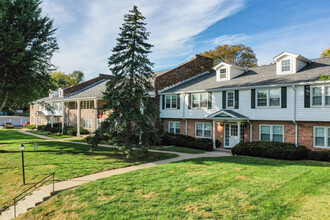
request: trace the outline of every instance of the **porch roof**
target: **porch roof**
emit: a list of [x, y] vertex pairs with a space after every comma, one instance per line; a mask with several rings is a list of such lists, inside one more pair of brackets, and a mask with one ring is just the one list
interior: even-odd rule
[[209, 119], [223, 121], [245, 121], [249, 119], [249, 118], [232, 110], [220, 109], [222, 110], [220, 110], [205, 117], [205, 119]]

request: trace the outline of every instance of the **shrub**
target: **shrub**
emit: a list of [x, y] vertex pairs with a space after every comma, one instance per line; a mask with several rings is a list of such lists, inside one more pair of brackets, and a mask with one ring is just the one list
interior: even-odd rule
[[36, 127], [36, 125], [31, 125], [33, 124], [29, 125], [26, 125], [22, 128], [29, 129], [35, 129]]
[[[77, 134], [77, 128], [73, 126], [68, 126], [64, 127], [64, 134], [69, 135], [76, 136]], [[80, 128], [80, 134], [88, 134], [90, 133], [86, 130], [82, 128]]]
[[54, 136], [62, 136], [62, 134], [60, 133], [54, 133]]
[[330, 151], [309, 151], [307, 155], [309, 160], [328, 161], [330, 161]]
[[297, 147], [293, 144], [288, 143], [268, 142], [242, 142], [244, 143], [239, 143], [239, 144], [232, 148], [232, 153], [235, 155], [243, 155], [261, 157], [280, 159], [294, 160], [305, 159], [307, 158], [307, 154], [309, 151], [306, 147], [302, 146]]
[[[196, 138], [184, 135], [176, 134], [172, 134], [166, 133], [163, 135], [163, 139], [162, 144], [165, 145], [173, 145], [183, 147], [198, 149], [209, 151], [212, 151], [213, 149], [213, 140], [206, 138]], [[220, 142], [217, 142], [216, 145], [220, 146]]]

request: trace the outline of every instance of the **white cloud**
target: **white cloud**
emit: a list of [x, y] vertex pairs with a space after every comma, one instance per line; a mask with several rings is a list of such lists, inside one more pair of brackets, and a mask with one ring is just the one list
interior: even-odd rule
[[244, 6], [244, 0], [208, 0], [207, 2], [198, 0], [178, 0], [174, 1], [162, 0], [155, 1], [143, 0], [124, 0], [126, 1], [107, 0], [89, 1], [85, 0], [76, 9], [73, 4], [71, 7], [67, 6], [67, 1], [56, 1], [56, 4], [49, 1], [45, 1], [44, 6], [46, 13], [55, 18], [55, 26], [60, 27], [57, 33], [61, 53], [55, 54], [53, 61], [62, 71], [69, 72], [78, 69], [84, 71], [88, 78], [94, 77], [100, 72], [109, 73], [107, 65], [107, 59], [111, 53], [111, 49], [115, 46], [120, 26], [123, 22], [123, 16], [136, 4], [141, 12], [147, 19], [147, 30], [151, 32], [150, 39], [150, 43], [154, 44], [153, 52], [151, 55], [151, 60], [156, 63], [156, 68], [164, 65], [164, 60], [182, 56], [191, 56], [194, 45], [193, 37], [200, 33], [216, 22], [237, 12]]
[[245, 34], [235, 34], [233, 35], [223, 35], [218, 37], [213, 40], [213, 44], [216, 45], [217, 45], [230, 44], [228, 45], [234, 44], [241, 43], [246, 40], [252, 37]]

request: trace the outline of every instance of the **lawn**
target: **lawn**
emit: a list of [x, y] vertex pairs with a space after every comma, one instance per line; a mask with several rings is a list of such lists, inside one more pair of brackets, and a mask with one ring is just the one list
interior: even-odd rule
[[330, 164], [325, 162], [303, 161], [289, 161], [236, 156], [234, 157], [210, 158], [202, 158], [162, 165], [107, 178], [85, 184], [75, 189], [63, 192], [20, 217], [20, 219], [51, 219], [57, 217], [63, 219], [205, 219], [209, 218], [214, 219], [330, 219]]
[[38, 141], [43, 139], [30, 135], [19, 133], [17, 130], [0, 129], [0, 144], [13, 143], [19, 143], [23, 142]]
[[58, 142], [51, 142], [39, 142], [39, 150], [34, 152], [34, 144], [25, 144], [25, 150], [24, 154], [25, 162], [26, 181], [28, 185], [22, 188], [21, 153], [17, 144], [11, 145], [0, 146], [0, 209], [6, 202], [14, 197], [26, 188], [53, 172], [56, 172], [55, 177], [56, 181], [65, 180], [97, 172], [149, 162], [158, 160], [171, 158], [177, 156], [173, 154], [153, 153], [151, 152], [146, 156], [139, 154], [129, 160], [121, 153], [116, 151], [116, 149], [99, 147], [97, 151], [90, 151], [90, 147], [86, 145]]
[[57, 136], [50, 132], [37, 131], [29, 130], [30, 131], [25, 131], [27, 132], [41, 135], [49, 137], [56, 139], [60, 139], [74, 137], [71, 135], [63, 135]]
[[184, 147], [168, 146], [169, 147], [161, 146], [154, 146], [152, 147], [151, 148], [151, 149], [165, 151], [179, 152], [184, 153], [196, 154], [205, 153], [206, 151], [198, 149], [188, 148]]

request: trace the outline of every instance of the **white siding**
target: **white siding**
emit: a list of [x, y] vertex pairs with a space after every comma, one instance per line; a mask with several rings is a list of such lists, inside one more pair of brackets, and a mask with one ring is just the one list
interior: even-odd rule
[[299, 59], [296, 59], [296, 72], [297, 72], [307, 65], [307, 63]]

